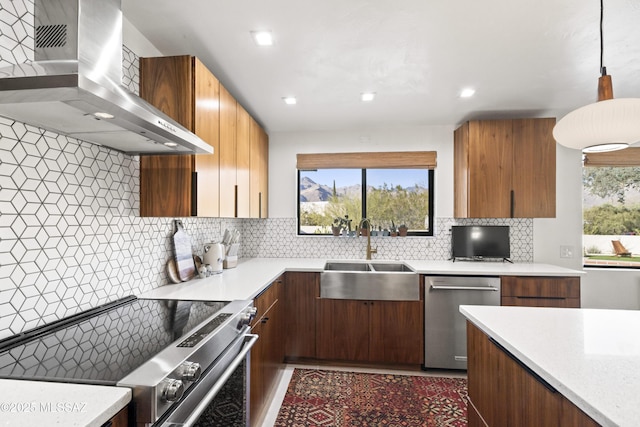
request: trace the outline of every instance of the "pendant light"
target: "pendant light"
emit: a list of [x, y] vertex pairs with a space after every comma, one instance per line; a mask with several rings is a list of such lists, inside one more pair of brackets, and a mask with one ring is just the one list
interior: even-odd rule
[[607, 74], [606, 68], [603, 64], [603, 53], [604, 49], [603, 36], [603, 0], [601, 0], [600, 27], [600, 64], [601, 76], [598, 82], [598, 102], [593, 103], [574, 110], [561, 119], [554, 128], [553, 135], [556, 141], [560, 144], [573, 149], [581, 149], [584, 153], [612, 151], [623, 149], [636, 142], [640, 142], [640, 98], [624, 98], [614, 99], [611, 76]]

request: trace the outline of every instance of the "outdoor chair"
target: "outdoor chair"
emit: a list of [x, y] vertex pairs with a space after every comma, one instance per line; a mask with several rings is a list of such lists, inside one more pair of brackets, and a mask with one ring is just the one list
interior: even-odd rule
[[631, 257], [631, 252], [626, 249], [622, 244], [620, 240], [612, 240], [612, 243], [616, 256], [621, 257]]

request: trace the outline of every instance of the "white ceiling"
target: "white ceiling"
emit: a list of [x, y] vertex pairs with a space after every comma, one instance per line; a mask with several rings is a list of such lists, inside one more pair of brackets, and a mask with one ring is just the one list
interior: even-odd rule
[[[487, 0], [188, 0], [123, 0], [123, 12], [126, 18], [165, 55], [191, 54], [200, 58], [250, 113], [270, 131], [348, 130], [407, 125], [455, 125], [469, 119], [527, 116], [562, 116], [576, 107], [595, 101], [599, 68], [599, 23], [600, 5], [597, 0]], [[605, 0], [605, 65], [612, 76], [615, 97], [640, 97], [640, 0]], [[272, 29], [276, 44], [271, 47], [258, 47], [251, 41], [250, 30]], [[478, 90], [472, 99], [459, 99], [459, 91], [468, 85]], [[360, 102], [360, 92], [374, 91], [378, 95], [372, 103]], [[298, 104], [290, 107], [281, 100], [285, 96], [297, 96]]]

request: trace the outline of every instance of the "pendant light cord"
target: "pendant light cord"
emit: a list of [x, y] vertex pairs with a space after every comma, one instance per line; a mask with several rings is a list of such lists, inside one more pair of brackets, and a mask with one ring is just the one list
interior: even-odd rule
[[606, 68], [603, 64], [603, 53], [604, 49], [603, 34], [603, 18], [604, 12], [603, 1], [605, 0], [600, 0], [601, 5], [600, 18], [600, 67], [601, 75], [604, 76], [608, 73], [606, 73]]

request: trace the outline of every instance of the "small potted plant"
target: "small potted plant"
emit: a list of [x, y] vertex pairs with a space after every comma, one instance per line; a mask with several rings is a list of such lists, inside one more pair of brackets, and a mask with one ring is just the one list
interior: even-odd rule
[[340, 236], [341, 231], [342, 219], [340, 218], [335, 218], [331, 227], [332, 232], [333, 236]]
[[390, 233], [391, 237], [396, 237], [397, 235], [397, 229], [393, 220], [392, 223]]
[[364, 221], [359, 229], [360, 236], [368, 236], [369, 234], [370, 223], [368, 221]]
[[408, 232], [408, 228], [405, 224], [401, 224], [398, 228], [398, 235], [402, 237], [406, 237]]

